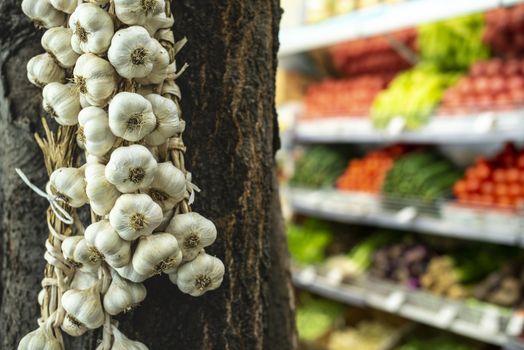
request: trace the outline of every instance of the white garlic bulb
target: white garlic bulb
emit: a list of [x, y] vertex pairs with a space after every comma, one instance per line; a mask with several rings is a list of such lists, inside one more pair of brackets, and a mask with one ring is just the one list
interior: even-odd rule
[[76, 125], [78, 122], [78, 115], [81, 109], [78, 92], [74, 89], [74, 85], [70, 84], [65, 85], [57, 82], [53, 82], [46, 85], [43, 90], [43, 107], [45, 111], [61, 125], [68, 126]]
[[169, 25], [165, 12], [165, 4], [164, 0], [115, 0], [115, 11], [118, 19], [128, 25], [139, 25], [144, 27], [152, 36], [160, 27]]
[[117, 31], [113, 37], [111, 43], [108, 53], [108, 58], [110, 62], [115, 68], [119, 75], [127, 79], [142, 78], [151, 73], [158, 48], [156, 40], [151, 38], [148, 32], [141, 26], [133, 26]]
[[104, 156], [114, 145], [116, 138], [111, 131], [109, 127], [108, 115], [103, 109], [92, 106], [81, 110], [78, 116], [79, 127], [77, 139], [81, 145], [82, 144], [89, 154], [97, 156]]
[[193, 260], [199, 253], [202, 249], [213, 244], [217, 235], [217, 231], [215, 226], [212, 222], [196, 212], [192, 212], [175, 215], [167, 229], [167, 232], [172, 233], [177, 239], [183, 254], [183, 260], [186, 261]]
[[178, 133], [180, 129], [180, 111], [178, 105], [172, 100], [156, 94], [150, 94], [144, 97], [151, 103], [154, 114], [156, 118], [156, 125], [154, 130], [144, 138], [147, 144], [153, 146], [158, 146], [166, 142], [168, 138], [172, 137]]
[[109, 220], [112, 227], [117, 231], [121, 238], [128, 241], [133, 241], [141, 236], [151, 234], [156, 227], [162, 222], [163, 216], [161, 207], [156, 203], [146, 194], [122, 194], [117, 200], [109, 215]]
[[133, 341], [129, 339], [125, 336], [114, 326], [112, 326], [112, 330], [114, 338], [114, 341], [111, 350], [148, 350], [148, 347], [141, 343], [137, 341]]
[[117, 80], [115, 71], [109, 62], [93, 54], [88, 53], [79, 57], [73, 71], [74, 81], [80, 93], [80, 96], [84, 98], [87, 103], [93, 106], [101, 107], [105, 107], [113, 95], [117, 88]]
[[135, 142], [140, 140], [153, 131], [156, 126], [156, 120], [151, 103], [145, 98], [139, 94], [127, 92], [119, 92], [112, 100], [109, 106], [108, 112], [109, 118], [109, 125], [113, 134], [126, 140]]
[[75, 318], [68, 314], [66, 314], [62, 323], [61, 328], [64, 332], [71, 336], [76, 337], [82, 336], [84, 334], [88, 331], [88, 328], [84, 325], [76, 320]]
[[111, 226], [107, 220], [103, 220], [92, 224], [85, 229], [85, 238], [89, 246], [95, 248], [94, 255], [99, 255], [112, 267], [116, 268], [125, 266], [130, 260], [131, 256], [131, 248], [130, 243], [122, 239], [118, 234]]
[[78, 270], [77, 270], [74, 275], [73, 279], [71, 280], [70, 287], [71, 289], [84, 290], [92, 288], [99, 282], [98, 276], [96, 274], [92, 273], [85, 272]]
[[51, 191], [55, 196], [74, 208], [78, 208], [87, 203], [88, 199], [85, 190], [86, 183], [85, 183], [83, 170], [79, 168], [60, 168], [51, 173], [50, 179]]
[[49, 28], [62, 26], [66, 21], [66, 14], [60, 11], [53, 7], [49, 1], [45, 0], [22, 0], [22, 9], [23, 13], [31, 19], [36, 26], [41, 27]]
[[109, 159], [109, 154], [107, 154], [102, 157], [92, 155], [88, 153], [86, 155], [86, 163], [89, 164], [100, 164], [105, 165], [108, 163]]
[[154, 232], [167, 232], [167, 228], [169, 225], [175, 213], [174, 209], [170, 209], [172, 210], [165, 211], [164, 214], [163, 219], [160, 225], [156, 228]]
[[124, 266], [119, 268], [115, 268], [116, 272], [122, 277], [130, 281], [137, 283], [141, 283], [148, 279], [152, 275], [143, 275], [138, 273], [133, 267], [132, 263], [130, 261], [130, 263]]
[[61, 67], [66, 68], [73, 68], [79, 56], [76, 52], [73, 51], [71, 44], [72, 31], [70, 28], [56, 27], [46, 31], [42, 37], [41, 42], [42, 47], [56, 60]]
[[29, 333], [23, 337], [18, 346], [17, 350], [62, 350], [61, 344], [52, 334], [48, 332], [44, 326], [41, 327]]
[[84, 236], [71, 236], [64, 239], [61, 245], [62, 252], [64, 257], [69, 263], [71, 265], [77, 269], [77, 272], [82, 271], [88, 273], [94, 273], [98, 271], [101, 261], [101, 256], [93, 248], [88, 246]]
[[164, 272], [168, 274], [174, 272], [182, 261], [182, 254], [177, 241], [175, 237], [168, 233], [160, 233], [152, 235], [144, 236], [139, 238], [132, 260], [133, 268], [140, 274], [147, 275], [160, 274]]
[[115, 316], [123, 312], [129, 312], [145, 299], [147, 292], [144, 284], [131, 282], [121, 277], [116, 272], [112, 272], [112, 281], [107, 291], [104, 296], [103, 301], [104, 310], [110, 315]]
[[71, 44], [74, 51], [80, 54], [85, 53], [91, 53], [99, 55], [105, 53], [109, 48], [114, 32], [114, 25], [109, 13], [93, 3], [84, 3], [79, 5], [69, 19], [69, 26], [73, 31], [73, 36], [71, 40]]
[[47, 53], [45, 53], [36, 56], [30, 59], [27, 64], [27, 77], [30, 82], [38, 87], [43, 87], [48, 84], [52, 82], [65, 82], [65, 72], [55, 61], [52, 56]]
[[78, 0], [49, 0], [52, 6], [58, 10], [59, 10], [68, 14], [72, 14], [75, 10], [78, 4]]
[[99, 216], [104, 216], [109, 213], [120, 195], [120, 193], [115, 186], [108, 182], [105, 176], [105, 166], [97, 163], [92, 163], [87, 165], [85, 170], [86, 188], [86, 192], [92, 210]]
[[119, 147], [112, 153], [105, 170], [105, 174], [108, 181], [117, 187], [118, 190], [123, 193], [131, 193], [141, 189], [146, 189], [153, 181], [157, 166], [157, 162], [151, 153], [146, 147], [139, 145], [133, 145], [126, 147]]
[[184, 173], [173, 165], [171, 162], [159, 163], [155, 174], [154, 179], [147, 192], [154, 201], [159, 204], [163, 211], [167, 211], [173, 208], [184, 199], [187, 190], [186, 187], [186, 179]]
[[70, 289], [64, 293], [61, 299], [62, 306], [67, 313], [69, 320], [80, 325], [82, 325], [89, 329], [95, 329], [103, 325], [105, 316], [101, 301], [100, 294], [96, 288], [89, 288], [91, 289], [82, 290]]
[[225, 271], [224, 265], [220, 259], [206, 254], [200, 254], [192, 261], [186, 263], [179, 267], [177, 274], [176, 284], [182, 292], [190, 295], [196, 297], [200, 296], [209, 291], [216, 289], [221, 285]]
[[136, 81], [141, 84], [145, 85], [150, 84], [161, 84], [167, 77], [168, 67], [170, 63], [170, 57], [168, 52], [156, 39], [154, 41], [156, 48], [155, 54], [153, 58], [153, 64], [151, 72], [146, 76], [142, 78], [137, 78]]

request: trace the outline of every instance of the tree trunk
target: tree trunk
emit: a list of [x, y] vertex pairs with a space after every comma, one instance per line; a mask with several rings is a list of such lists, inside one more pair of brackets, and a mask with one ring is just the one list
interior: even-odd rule
[[[119, 318], [124, 332], [131, 338], [140, 340], [153, 349], [291, 349], [296, 347], [293, 313], [293, 298], [276, 181], [274, 154], [279, 146], [278, 131], [274, 102], [280, 8], [277, 0], [222, 0], [210, 1], [178, 0], [171, 5], [176, 18], [174, 31], [177, 38], [188, 36], [189, 43], [177, 58], [179, 66], [188, 61], [190, 67], [179, 80], [183, 95], [182, 106], [187, 125], [184, 141], [188, 147], [186, 162], [194, 182], [203, 190], [197, 197], [194, 209], [213, 220], [219, 231], [218, 239], [208, 252], [221, 258], [226, 265], [226, 275], [222, 287], [197, 299], [183, 294], [164, 276], [147, 281], [148, 298], [136, 311]], [[0, 255], [1, 267], [0, 290], [0, 349], [15, 349], [23, 334], [35, 328], [39, 311], [36, 300], [44, 264], [44, 242], [48, 234], [45, 223], [46, 201], [38, 197], [22, 184], [14, 172], [15, 167], [21, 167], [34, 182], [43, 187], [46, 181], [43, 160], [31, 134], [40, 130], [41, 92], [27, 81], [25, 67], [29, 58], [43, 51], [38, 42], [42, 32], [37, 32], [21, 12], [19, 0], [0, 0], [0, 12], [5, 20], [0, 24]], [[99, 333], [93, 332], [79, 339], [68, 339], [69, 349], [94, 349]]]

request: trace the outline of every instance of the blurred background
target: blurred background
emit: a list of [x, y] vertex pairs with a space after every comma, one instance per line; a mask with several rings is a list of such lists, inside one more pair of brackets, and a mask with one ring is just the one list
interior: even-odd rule
[[280, 39], [277, 105], [283, 146], [277, 157], [297, 301], [297, 325], [302, 349], [335, 350], [423, 350], [524, 349], [524, 1], [502, 0], [282, 0], [284, 11]]

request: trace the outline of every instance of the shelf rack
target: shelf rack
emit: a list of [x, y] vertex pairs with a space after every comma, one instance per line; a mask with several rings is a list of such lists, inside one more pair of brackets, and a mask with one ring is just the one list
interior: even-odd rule
[[350, 40], [378, 35], [415, 26], [421, 24], [473, 13], [490, 10], [502, 6], [507, 6], [522, 2], [522, 0], [455, 0], [451, 3], [443, 0], [414, 0], [390, 5], [383, 5], [368, 9], [359, 10], [346, 15], [335, 17], [313, 25], [307, 25], [282, 30], [280, 36], [280, 49], [279, 56], [284, 57], [294, 54], [328, 46]]

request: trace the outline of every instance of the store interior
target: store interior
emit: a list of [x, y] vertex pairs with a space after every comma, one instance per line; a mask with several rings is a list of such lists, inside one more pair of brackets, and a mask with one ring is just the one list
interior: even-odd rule
[[297, 328], [301, 350], [425, 350], [524, 349], [524, 1], [506, 0], [284, 0], [277, 86], [277, 101], [282, 147], [277, 156], [282, 199], [297, 303]]

